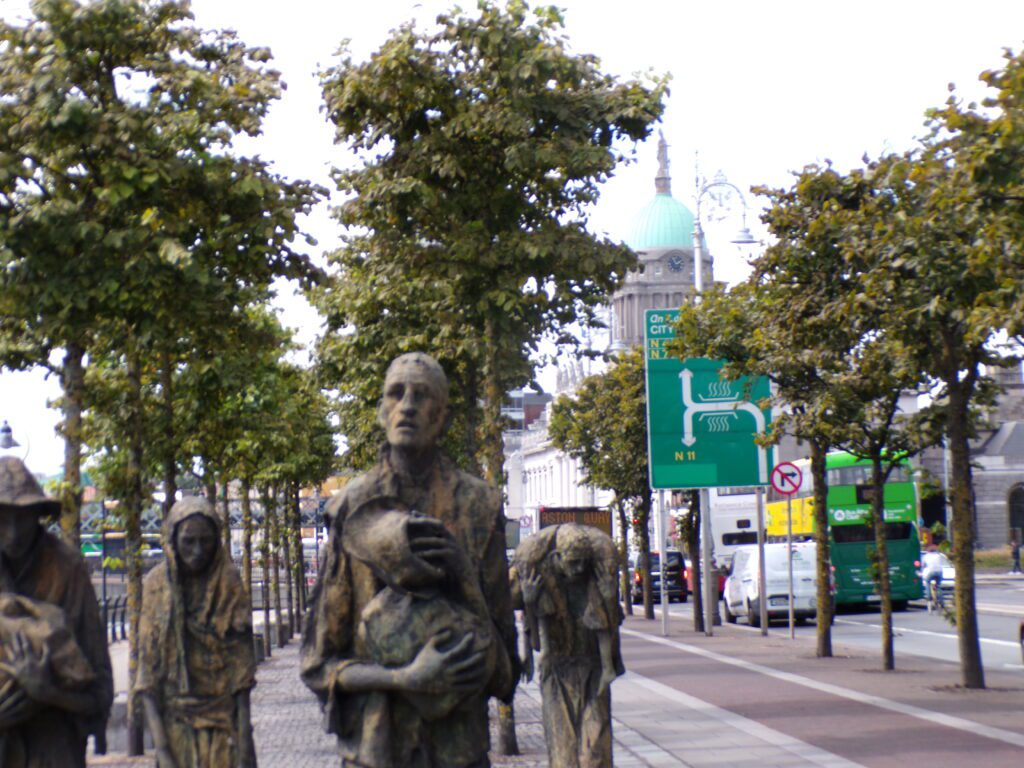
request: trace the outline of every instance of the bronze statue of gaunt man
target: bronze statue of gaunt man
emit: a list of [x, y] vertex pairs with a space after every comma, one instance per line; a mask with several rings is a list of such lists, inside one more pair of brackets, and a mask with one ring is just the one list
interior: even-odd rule
[[515, 629], [509, 584], [503, 516], [498, 494], [483, 481], [456, 468], [436, 446], [447, 421], [448, 381], [438, 362], [423, 353], [409, 353], [394, 359], [387, 371], [378, 416], [387, 437], [377, 464], [331, 500], [324, 514], [331, 522], [326, 554], [313, 595], [303, 639], [302, 678], [318, 697], [326, 713], [328, 730], [337, 736], [342, 765], [364, 768], [486, 768], [489, 764], [488, 697], [511, 700], [518, 672]]
[[87, 739], [91, 733], [102, 741], [113, 697], [113, 681], [105, 634], [94, 590], [82, 555], [42, 527], [42, 519], [59, 514], [61, 503], [44, 495], [38, 483], [21, 461], [10, 456], [0, 458], [0, 765], [4, 768], [84, 768]]

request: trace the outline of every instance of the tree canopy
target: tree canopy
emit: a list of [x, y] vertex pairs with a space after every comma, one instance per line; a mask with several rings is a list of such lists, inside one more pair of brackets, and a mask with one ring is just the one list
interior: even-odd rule
[[625, 154], [621, 142], [643, 140], [662, 111], [665, 79], [623, 82], [602, 72], [595, 56], [570, 54], [558, 10], [512, 1], [503, 7], [481, 1], [475, 14], [457, 10], [439, 16], [432, 32], [405, 23], [364, 63], [346, 57], [322, 75], [327, 114], [337, 127], [337, 142], [347, 142], [364, 160], [359, 168], [334, 173], [339, 189], [349, 196], [338, 212], [339, 223], [349, 228], [343, 248], [333, 256], [344, 290], [327, 292], [317, 304], [335, 330], [351, 326], [356, 338], [335, 346], [343, 395], [365, 374], [357, 358], [369, 350], [405, 348], [412, 339], [462, 373], [461, 384], [478, 382], [478, 391], [465, 393], [467, 407], [483, 400], [482, 452], [489, 475], [497, 483], [502, 462], [500, 405], [506, 391], [529, 381], [529, 356], [545, 333], [569, 343], [565, 329], [577, 321], [593, 322], [595, 309], [636, 261], [629, 249], [588, 232], [586, 211]]

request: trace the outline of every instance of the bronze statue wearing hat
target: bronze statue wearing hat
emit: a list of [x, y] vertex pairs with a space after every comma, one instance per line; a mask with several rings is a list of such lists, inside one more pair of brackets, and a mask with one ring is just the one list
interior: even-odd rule
[[0, 764], [6, 768], [84, 768], [87, 735], [103, 734], [113, 697], [111, 666], [97, 600], [82, 556], [42, 526], [42, 519], [60, 513], [60, 503], [44, 495], [38, 483], [21, 461], [10, 456], [0, 458]]

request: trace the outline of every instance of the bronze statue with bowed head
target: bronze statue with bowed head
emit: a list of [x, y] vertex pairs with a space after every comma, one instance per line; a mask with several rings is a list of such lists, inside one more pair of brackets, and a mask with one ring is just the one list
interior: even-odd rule
[[514, 561], [522, 594], [525, 623], [530, 648], [541, 653], [539, 666], [545, 736], [551, 766], [562, 768], [599, 768], [612, 765], [612, 745], [610, 684], [624, 671], [619, 644], [619, 628], [623, 617], [617, 600], [616, 555], [611, 539], [597, 528], [569, 523], [546, 528], [519, 544]]

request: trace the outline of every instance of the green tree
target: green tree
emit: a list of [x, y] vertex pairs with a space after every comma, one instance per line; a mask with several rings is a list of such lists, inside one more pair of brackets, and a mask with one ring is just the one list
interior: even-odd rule
[[[951, 458], [952, 525], [957, 576], [956, 614], [963, 684], [971, 689], [984, 687], [975, 603], [974, 568], [975, 527], [969, 441], [976, 433], [977, 407], [992, 402], [994, 384], [984, 373], [985, 368], [1005, 365], [1008, 361], [993, 343], [1008, 319], [995, 310], [1001, 301], [998, 297], [1007, 276], [993, 259], [992, 244], [983, 232], [991, 213], [984, 211], [984, 203], [965, 188], [968, 170], [955, 159], [961, 137], [953, 137], [879, 164], [873, 171], [878, 198], [889, 208], [888, 215], [872, 215], [863, 228], [851, 228], [849, 247], [875, 262], [864, 274], [862, 297], [885, 306], [885, 328], [899, 341], [906, 364], [919, 371], [932, 385], [932, 405], [927, 412], [945, 433]], [[1015, 248], [1005, 240], [1001, 248]]]
[[[629, 249], [594, 236], [586, 230], [586, 210], [623, 155], [617, 140], [642, 140], [661, 113], [666, 81], [655, 78], [649, 87], [636, 81], [621, 82], [601, 72], [594, 56], [569, 54], [559, 13], [553, 7], [530, 10], [524, 2], [513, 0], [503, 8], [481, 1], [475, 15], [456, 10], [438, 17], [437, 31], [423, 32], [404, 24], [363, 64], [346, 57], [322, 76], [324, 99], [339, 142], [347, 142], [366, 159], [363, 167], [334, 174], [339, 189], [349, 197], [339, 210], [339, 221], [350, 230], [343, 248], [334, 258], [341, 268], [339, 279], [356, 283], [352, 290], [383, 297], [378, 323], [394, 323], [391, 339], [442, 326], [446, 332], [430, 333], [431, 351], [480, 383], [482, 461], [491, 482], [500, 486], [503, 460], [500, 409], [507, 387], [527, 381], [524, 363], [546, 332], [558, 335], [573, 322], [594, 320], [594, 310], [636, 261]], [[405, 326], [405, 315], [391, 315], [398, 301], [431, 318], [427, 325]], [[468, 343], [458, 350], [454, 337], [465, 332]], [[372, 333], [365, 324], [354, 333]]]
[[[124, 494], [130, 618], [136, 627], [141, 595], [138, 518], [145, 495], [145, 360], [163, 358], [167, 369], [182, 351], [174, 348], [184, 329], [227, 316], [278, 277], [308, 276], [309, 262], [289, 245], [298, 233], [295, 217], [317, 198], [309, 184], [284, 182], [260, 160], [236, 157], [229, 148], [236, 134], [255, 135], [280, 86], [277, 73], [268, 68], [269, 51], [245, 46], [229, 33], [208, 33], [193, 26], [186, 2], [36, 0], [33, 19], [24, 26], [0, 25], [0, 154], [0, 254], [4, 308], [18, 311], [16, 347], [31, 346], [38, 362], [63, 349], [64, 431], [69, 443], [65, 476], [72, 496], [63, 526], [73, 540], [76, 534], [80, 423], [86, 356], [105, 357], [125, 367], [125, 406], [111, 422], [126, 453]], [[129, 666], [134, 673], [138, 645], [133, 634]]]
[[580, 461], [584, 482], [613, 491], [618, 504], [627, 504], [633, 508], [634, 527], [639, 539], [639, 568], [643, 576], [643, 595], [645, 618], [654, 619], [650, 579], [650, 516], [652, 501], [648, 465], [645, 378], [643, 352], [637, 348], [623, 353], [606, 373], [589, 377], [582, 382], [572, 398], [563, 395], [553, 404], [549, 433], [553, 445]]
[[769, 440], [776, 441], [788, 433], [808, 445], [814, 488], [814, 526], [817, 549], [817, 656], [832, 656], [831, 627], [833, 608], [830, 590], [831, 568], [828, 536], [826, 454], [846, 432], [849, 402], [836, 398], [828, 382], [846, 366], [846, 353], [857, 344], [857, 330], [847, 322], [845, 303], [850, 295], [851, 278], [844, 267], [841, 245], [842, 231], [833, 213], [859, 204], [861, 191], [856, 181], [841, 176], [830, 168], [808, 167], [798, 174], [791, 189], [757, 189], [769, 197], [770, 205], [763, 218], [776, 241], [754, 262], [751, 277], [731, 290], [716, 288], [704, 293], [699, 304], [682, 306], [676, 340], [669, 349], [680, 357], [705, 357], [727, 360], [722, 373], [728, 377], [767, 376], [773, 382], [772, 404], [779, 407]]
[[[135, 337], [133, 355], [153, 353], [157, 338], [171, 338], [184, 317], [203, 322], [203, 306], [229, 307], [241, 300], [236, 291], [222, 296], [224, 285], [267, 284], [276, 276], [308, 273], [308, 263], [287, 245], [297, 234], [295, 216], [313, 203], [315, 192], [307, 183], [285, 184], [259, 160], [236, 158], [227, 150], [235, 134], [258, 134], [262, 118], [280, 90], [277, 74], [268, 68], [269, 51], [245, 46], [228, 33], [207, 33], [192, 26], [186, 2], [37, 0], [27, 25], [0, 24], [0, 149], [0, 300], [7, 315], [1, 351], [4, 365], [46, 364], [55, 350], [64, 356], [57, 369], [62, 378], [68, 502], [62, 525], [71, 540], [77, 538], [78, 522], [81, 409], [87, 356], [101, 334], [112, 340], [128, 329]], [[219, 302], [204, 304], [212, 292]]]

